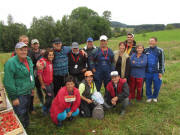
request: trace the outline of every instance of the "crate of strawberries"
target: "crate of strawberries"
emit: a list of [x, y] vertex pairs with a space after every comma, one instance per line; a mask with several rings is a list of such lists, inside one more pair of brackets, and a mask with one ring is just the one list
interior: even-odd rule
[[0, 135], [17, 135], [23, 133], [23, 128], [17, 117], [12, 109], [11, 109], [7, 111], [1, 111], [0, 114]]
[[3, 110], [7, 109], [6, 95], [5, 90], [3, 87], [1, 90], [0, 88], [0, 111]]

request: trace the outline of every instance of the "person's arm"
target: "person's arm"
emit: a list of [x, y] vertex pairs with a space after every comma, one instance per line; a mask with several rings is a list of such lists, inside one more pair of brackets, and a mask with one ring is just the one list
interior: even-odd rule
[[37, 72], [38, 78], [41, 85], [41, 87], [43, 90], [46, 89], [42, 76], [44, 68], [44, 62], [38, 61], [39, 62], [41, 66], [36, 68], [38, 69]]
[[115, 60], [113, 51], [111, 51], [112, 55], [111, 53], [111, 59], [110, 57], [111, 61], [111, 70], [114, 71], [115, 69]]
[[107, 89], [106, 87], [104, 98], [105, 102], [109, 105], [112, 105], [111, 100], [112, 98], [110, 93]]
[[78, 90], [75, 92], [76, 100], [77, 101], [74, 101], [72, 106], [70, 112], [75, 112], [78, 107], [79, 107], [81, 100], [80, 94]]
[[[135, 67], [139, 68], [146, 67], [147, 63], [147, 57], [148, 56], [144, 55], [143, 60], [139, 61], [137, 61], [134, 59], [135, 55], [134, 56], [131, 60], [131, 67]], [[142, 53], [142, 55], [143, 55], [143, 54]]]
[[131, 66], [130, 60], [129, 56], [126, 61], [126, 65], [125, 74], [125, 78], [128, 80], [130, 76], [130, 72], [131, 68], [130, 70]]
[[124, 84], [122, 88], [123, 89], [121, 94], [118, 94], [117, 98], [118, 96], [118, 100], [120, 100], [120, 101], [128, 97], [129, 95], [129, 87], [127, 83], [128, 82], [124, 83]]
[[163, 49], [158, 48], [160, 49], [160, 53], [158, 57], [159, 63], [159, 70], [158, 68], [159, 72], [158, 70], [159, 74], [163, 74], [165, 70], [165, 58]]
[[94, 71], [92, 72], [95, 72], [95, 64], [96, 54], [98, 50], [98, 48], [97, 48], [93, 50], [92, 53], [92, 54], [89, 58], [90, 69]]
[[85, 90], [85, 86], [82, 82], [79, 86], [79, 90], [80, 94], [82, 100], [86, 101], [88, 104], [92, 103], [92, 100], [91, 100], [87, 98], [82, 95]]

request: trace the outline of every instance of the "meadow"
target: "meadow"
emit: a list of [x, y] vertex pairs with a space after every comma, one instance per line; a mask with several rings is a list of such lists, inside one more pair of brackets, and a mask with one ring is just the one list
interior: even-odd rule
[[[166, 71], [163, 77], [163, 84], [160, 92], [159, 99], [159, 103], [146, 103], [145, 91], [142, 102], [133, 101], [132, 105], [128, 106], [127, 113], [123, 116], [119, 116], [120, 109], [120, 105], [113, 109], [105, 112], [105, 118], [102, 120], [97, 120], [90, 118], [84, 118], [78, 117], [73, 120], [73, 122], [65, 121], [63, 127], [59, 128], [52, 123], [49, 116], [43, 117], [37, 96], [35, 102], [35, 107], [37, 114], [31, 116], [30, 126], [27, 130], [28, 135], [172, 135], [180, 135], [180, 85], [179, 83], [180, 81], [180, 29], [176, 29], [174, 30], [170, 30], [154, 32], [144, 34], [139, 34], [135, 35], [135, 39], [137, 43], [141, 43], [148, 47], [148, 39], [153, 36], [156, 36], [158, 39], [158, 46], [164, 49], [166, 58]], [[109, 39], [108, 46], [114, 50], [118, 50], [118, 43], [125, 40], [127, 38], [124, 36], [122, 37]], [[0, 53], [0, 71], [3, 72], [3, 66], [6, 60], [10, 57], [10, 53]], [[95, 41], [95, 45], [99, 45], [99, 41]], [[103, 93], [104, 89], [101, 90]]]

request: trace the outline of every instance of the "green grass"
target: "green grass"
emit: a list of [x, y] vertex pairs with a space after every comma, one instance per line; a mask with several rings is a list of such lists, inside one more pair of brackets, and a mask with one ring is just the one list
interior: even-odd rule
[[[180, 29], [175, 30], [157, 32], [147, 33], [145, 39], [141, 34], [136, 36], [135, 38], [137, 42], [142, 42], [146, 47], [149, 37], [153, 36], [157, 36], [159, 40], [159, 46], [165, 50], [166, 60], [166, 72], [163, 78], [163, 84], [160, 92], [159, 99], [159, 103], [151, 103], [149, 104], [145, 102], [146, 98], [144, 92], [144, 97], [142, 102], [138, 102], [134, 101], [133, 104], [128, 107], [126, 115], [123, 117], [119, 116], [120, 106], [109, 111], [105, 111], [105, 118], [102, 120], [95, 120], [91, 118], [84, 118], [78, 117], [73, 120], [73, 122], [65, 121], [63, 127], [61, 128], [56, 127], [51, 121], [50, 117], [44, 117], [41, 112], [41, 108], [38, 106], [39, 102], [36, 96], [36, 107], [37, 115], [31, 115], [31, 122], [29, 127], [27, 131], [28, 135], [91, 135], [168, 135], [176, 133], [172, 135], [178, 135], [180, 133], [175, 131], [179, 131], [180, 125], [180, 84], [179, 86], [180, 78]], [[125, 37], [109, 39], [109, 47], [114, 50], [118, 49], [118, 42], [123, 41], [127, 38]], [[8, 58], [10, 54], [0, 54], [0, 71], [4, 70], [3, 69], [3, 65]], [[98, 45], [100, 41], [96, 41], [95, 44]], [[91, 132], [95, 129], [95, 133]]]

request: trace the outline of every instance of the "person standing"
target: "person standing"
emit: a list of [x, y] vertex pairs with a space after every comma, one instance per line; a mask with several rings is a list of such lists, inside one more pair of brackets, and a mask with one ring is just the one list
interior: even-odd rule
[[8, 94], [9, 97], [12, 102], [13, 108], [14, 110], [21, 122], [25, 129], [26, 128], [27, 128], [29, 124], [29, 114], [28, 116], [30, 101], [31, 95], [32, 89], [33, 89], [35, 84], [33, 70], [33, 64], [31, 58], [27, 56], [28, 50], [26, 43], [20, 42], [16, 44], [15, 49], [16, 54], [15, 56], [10, 58], [6, 63], [4, 67], [4, 85]]
[[[153, 100], [154, 102], [158, 102], [158, 97], [162, 82], [162, 78], [163, 74], [165, 71], [165, 61], [164, 52], [162, 48], [157, 47], [157, 38], [155, 37], [153, 37], [149, 39], [149, 47], [144, 50], [146, 51], [144, 51], [147, 56], [147, 61], [146, 76], [146, 90], [147, 102], [151, 102]], [[154, 86], [154, 92], [152, 92], [152, 82]]]
[[136, 41], [134, 39], [134, 34], [130, 33], [128, 33], [127, 36], [127, 40], [125, 40], [126, 49], [126, 53], [130, 56], [134, 53], [136, 52]]
[[108, 40], [107, 36], [103, 35], [101, 36], [100, 37], [100, 48], [97, 48], [93, 50], [92, 55], [90, 59], [90, 67], [94, 74], [95, 83], [96, 85], [97, 91], [100, 91], [102, 83], [103, 82], [105, 87], [111, 79], [110, 74], [114, 69], [114, 55], [113, 51], [109, 48], [107, 47], [108, 41]]

